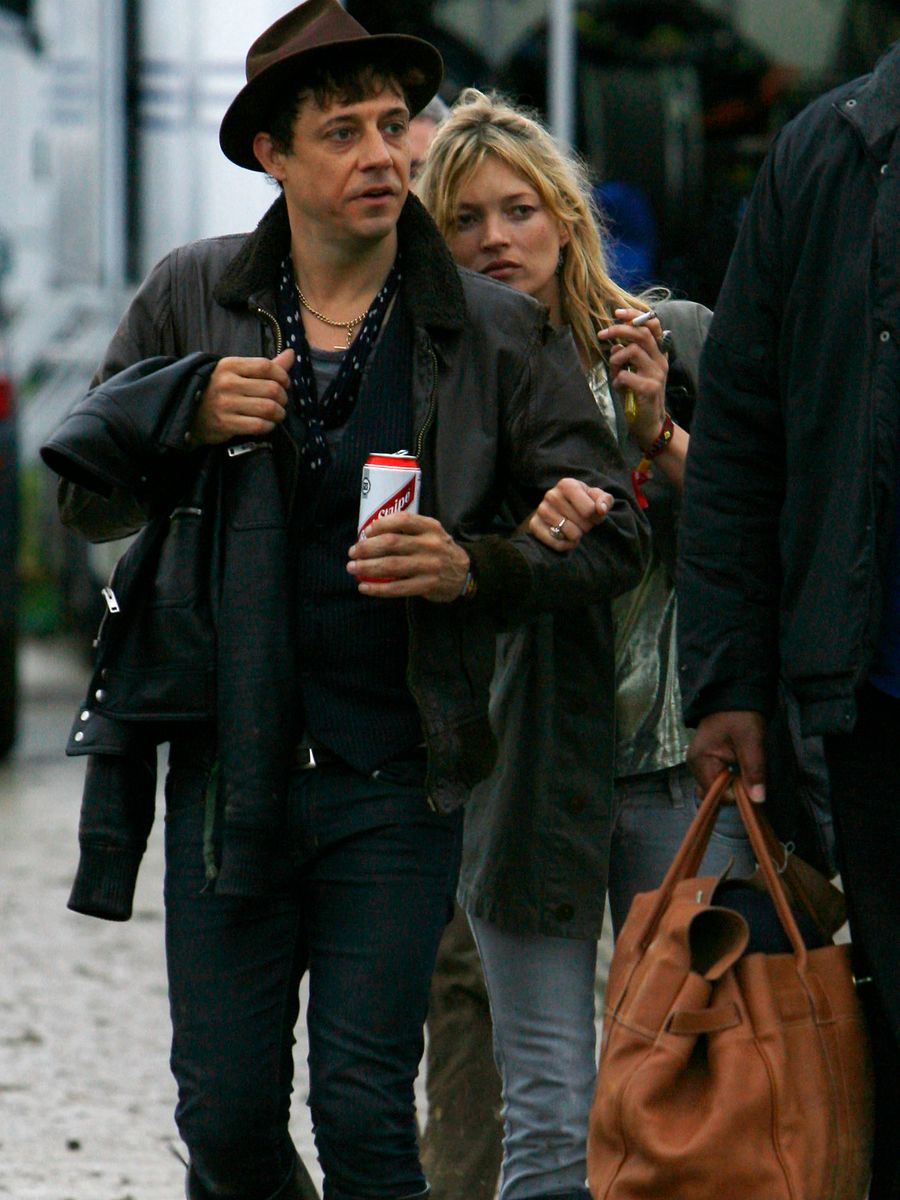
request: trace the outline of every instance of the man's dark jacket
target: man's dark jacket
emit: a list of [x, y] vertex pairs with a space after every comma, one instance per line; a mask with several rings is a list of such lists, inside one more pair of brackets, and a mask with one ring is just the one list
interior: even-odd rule
[[688, 723], [723, 710], [774, 711], [779, 671], [797, 696], [804, 734], [850, 732], [856, 721], [855, 691], [865, 678], [879, 633], [883, 584], [891, 537], [900, 435], [900, 148], [900, 44], [895, 44], [872, 73], [823, 96], [783, 129], [761, 169], [727, 273], [702, 360], [700, 398], [694, 421], [680, 528], [679, 635], [682, 689]]
[[[176, 720], [213, 719], [217, 726], [226, 829], [215, 888], [224, 894], [253, 895], [264, 888], [269, 858], [281, 831], [288, 751], [296, 738], [286, 534], [295, 494], [297, 448], [283, 427], [257, 441], [191, 452], [185, 439], [200, 394], [218, 357], [271, 355], [282, 349], [272, 286], [290, 238], [284, 201], [279, 198], [254, 234], [209, 240], [173, 251], [149, 276], [119, 327], [93, 387], [42, 452], [62, 477], [61, 508], [64, 521], [95, 541], [118, 537], [143, 527], [149, 551], [136, 550], [126, 568], [139, 579], [130, 615], [117, 592], [109, 623], [125, 632], [101, 637], [101, 657], [78, 728], [80, 752], [110, 751], [109, 739], [117, 728], [166, 727]], [[409, 604], [409, 686], [420, 712], [429, 758], [427, 787], [430, 803], [443, 812], [457, 807], [493, 764], [496, 750], [487, 715], [495, 629], [543, 608], [565, 608], [616, 595], [637, 582], [647, 539], [617, 450], [595, 408], [569, 336], [551, 334], [543, 307], [502, 285], [457, 269], [423, 208], [410, 197], [398, 226], [404, 273], [404, 298], [414, 326], [413, 391], [417, 454], [423, 471], [422, 508], [468, 548], [479, 584], [475, 601], [438, 604], [414, 598]], [[503, 539], [488, 532], [503, 500], [524, 517], [561, 475], [574, 475], [611, 490], [617, 499], [608, 518], [570, 555], [558, 555], [522, 532]], [[119, 874], [116, 898], [133, 883], [147, 819], [126, 848], [107, 801], [87, 789], [81, 819], [83, 894], [104, 892], [101, 876]], [[185, 538], [208, 565], [210, 637], [193, 621], [195, 645], [173, 648], [158, 608], [172, 603], [153, 563], [185, 562]], [[79, 908], [100, 911], [104, 904], [73, 897]], [[189, 669], [193, 689], [166, 668]], [[183, 579], [183, 565], [164, 572], [166, 582]], [[191, 711], [177, 711], [190, 694]]]

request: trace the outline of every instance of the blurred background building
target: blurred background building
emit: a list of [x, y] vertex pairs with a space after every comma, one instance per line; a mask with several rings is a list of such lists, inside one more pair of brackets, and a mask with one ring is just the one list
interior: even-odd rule
[[[83, 391], [136, 281], [170, 248], [184, 240], [253, 227], [275, 195], [265, 180], [230, 164], [220, 153], [216, 136], [221, 115], [243, 81], [243, 56], [252, 38], [287, 8], [287, 0], [0, 0], [0, 585], [0, 755], [11, 727], [10, 652], [18, 593], [20, 627], [37, 634], [69, 626], [90, 641], [98, 582], [114, 554], [92, 553], [61, 535], [51, 503], [52, 481], [37, 464], [37, 447]], [[815, 94], [868, 69], [900, 31], [895, 0], [347, 0], [346, 7], [373, 32], [392, 30], [423, 35], [440, 47], [448, 69], [442, 94], [449, 103], [465, 85], [498, 87], [538, 108], [561, 139], [577, 148], [589, 163], [614, 244], [616, 270], [631, 287], [660, 282], [713, 307], [742, 209], [767, 146], [777, 129]]]

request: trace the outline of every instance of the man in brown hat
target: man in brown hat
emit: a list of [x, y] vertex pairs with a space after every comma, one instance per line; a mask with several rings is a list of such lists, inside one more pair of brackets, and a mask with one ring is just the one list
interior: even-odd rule
[[[409, 185], [408, 120], [438, 89], [442, 65], [434, 48], [412, 37], [370, 36], [333, 0], [309, 0], [269, 28], [249, 49], [246, 84], [225, 115], [219, 139], [229, 159], [276, 179], [283, 191], [253, 234], [207, 240], [175, 251], [152, 272], [124, 317], [90, 392], [44, 451], [62, 476], [62, 518], [97, 541], [144, 527], [108, 590], [110, 608], [89, 701], [78, 717], [75, 752], [91, 753], [80, 826], [82, 859], [70, 904], [81, 911], [125, 917], [149, 816], [115, 770], [150, 740], [170, 742], [166, 830], [167, 947], [179, 1129], [190, 1153], [188, 1196], [240, 1200], [300, 1197], [302, 1176], [288, 1130], [299, 981], [308, 968], [309, 1101], [328, 1198], [399, 1198], [428, 1192], [418, 1159], [413, 1087], [436, 948], [455, 893], [461, 804], [495, 758], [487, 710], [496, 626], [541, 612], [613, 597], [640, 578], [646, 539], [621, 462], [587, 389], [570, 337], [551, 334], [541, 306], [490, 278], [459, 272]], [[606, 519], [571, 555], [557, 555], [517, 528], [493, 530], [502, 501], [521, 520], [563, 474], [600, 486]], [[361, 542], [356, 529], [361, 469], [371, 451], [411, 450], [422, 468], [420, 508], [384, 517]]]

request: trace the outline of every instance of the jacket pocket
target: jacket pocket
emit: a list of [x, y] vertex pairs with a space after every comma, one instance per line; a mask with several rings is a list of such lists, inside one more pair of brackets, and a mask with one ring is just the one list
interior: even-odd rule
[[203, 572], [208, 570], [208, 560], [201, 544], [204, 530], [203, 509], [198, 506], [187, 505], [177, 508], [170, 514], [168, 530], [161, 546], [160, 556], [153, 584], [153, 593], [150, 603], [155, 608], [178, 607], [196, 602], [197, 597], [205, 594]]
[[232, 529], [241, 530], [283, 528], [285, 524], [285, 513], [271, 445], [267, 442], [247, 442], [227, 447], [225, 462], [225, 488], [227, 520]]

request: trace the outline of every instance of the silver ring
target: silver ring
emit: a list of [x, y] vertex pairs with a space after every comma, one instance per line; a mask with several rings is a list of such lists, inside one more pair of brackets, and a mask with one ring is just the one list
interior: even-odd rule
[[563, 517], [557, 524], [548, 527], [550, 535], [556, 540], [564, 540], [563, 527], [566, 524], [567, 518]]
[[671, 330], [663, 330], [660, 337], [657, 342], [659, 348], [662, 353], [668, 354], [672, 351], [674, 344], [673, 336]]

